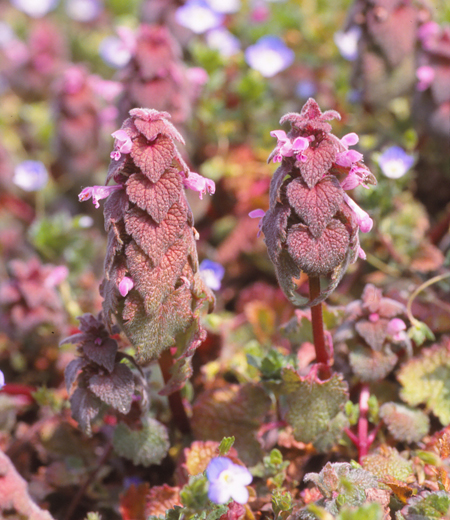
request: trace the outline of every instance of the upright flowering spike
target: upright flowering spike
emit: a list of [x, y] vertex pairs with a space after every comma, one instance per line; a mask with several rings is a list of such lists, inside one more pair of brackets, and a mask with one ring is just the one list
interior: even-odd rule
[[112, 156], [107, 181], [114, 179], [121, 186], [102, 187], [113, 191], [104, 204], [105, 226], [109, 236], [105, 264], [105, 273], [101, 288], [105, 320], [111, 326], [113, 316], [137, 350], [138, 362], [145, 363], [160, 356], [163, 351], [175, 346], [177, 363], [171, 383], [164, 389], [167, 394], [179, 389], [190, 374], [190, 358], [206, 334], [200, 324], [200, 314], [203, 307], [211, 310], [215, 298], [200, 275], [195, 240], [197, 233], [193, 227], [193, 218], [182, 187], [190, 179], [201, 179], [203, 184], [195, 187], [200, 193], [213, 190], [214, 185], [211, 181], [189, 171], [178, 153], [174, 140], [183, 139], [168, 119], [168, 114], [149, 109], [133, 109], [119, 131], [114, 133], [119, 159]]
[[[373, 222], [369, 215], [358, 206], [344, 191], [362, 184], [376, 184], [376, 179], [362, 162], [362, 153], [347, 148], [358, 142], [358, 135], [351, 133], [339, 139], [331, 133], [331, 126], [327, 121], [341, 116], [335, 111], [321, 112], [316, 102], [310, 98], [302, 109], [301, 114], [286, 114], [280, 122], [291, 121], [291, 131], [286, 134], [282, 131], [270, 132], [279, 142], [269, 158], [280, 156], [281, 163], [272, 180], [270, 191], [270, 206], [262, 220], [262, 228], [270, 257], [273, 262], [280, 285], [290, 300], [297, 305], [315, 305], [327, 297], [336, 287], [349, 264], [364, 254], [359, 245], [358, 231], [366, 232], [371, 229]], [[312, 302], [295, 294], [297, 280], [301, 270], [313, 278], [324, 277], [328, 280], [328, 287]], [[295, 153], [294, 144], [306, 141], [307, 145], [300, 153]]]

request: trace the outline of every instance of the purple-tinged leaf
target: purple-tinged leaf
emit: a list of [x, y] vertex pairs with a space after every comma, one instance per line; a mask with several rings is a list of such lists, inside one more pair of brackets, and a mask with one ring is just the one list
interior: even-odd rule
[[308, 226], [312, 234], [315, 238], [319, 238], [321, 234], [338, 210], [343, 200], [343, 193], [338, 180], [333, 176], [327, 176], [310, 189], [299, 179], [296, 179], [288, 185], [286, 192], [289, 202], [297, 214]]
[[393, 370], [398, 360], [397, 355], [393, 353], [390, 349], [386, 348], [381, 351], [375, 351], [366, 347], [360, 347], [350, 353], [349, 358], [350, 364], [354, 373], [364, 382], [374, 382], [382, 380]]
[[72, 360], [66, 367], [64, 372], [65, 382], [66, 388], [68, 395], [71, 395], [73, 386], [76, 380], [79, 373], [88, 363], [82, 358], [78, 357]]
[[322, 113], [317, 102], [310, 97], [303, 107], [300, 114], [296, 113], [289, 113], [282, 117], [279, 124], [289, 121], [293, 127], [307, 133], [310, 132], [331, 132], [331, 124], [324, 122], [334, 119], [340, 120], [341, 118], [340, 114], [334, 110], [330, 110]]
[[287, 239], [288, 251], [300, 269], [311, 275], [318, 276], [323, 276], [328, 274], [334, 270], [345, 258], [349, 243], [349, 236], [347, 231], [342, 223], [333, 219], [318, 240], [311, 234], [306, 226], [299, 224], [293, 226], [289, 229]]
[[111, 373], [114, 368], [115, 359], [118, 348], [117, 342], [111, 338], [105, 338], [100, 344], [90, 341], [82, 344], [82, 348], [85, 355], [93, 362], [105, 368]]
[[153, 183], [140, 173], [132, 174], [126, 183], [126, 192], [131, 202], [135, 203], [140, 208], [148, 213], [156, 223], [160, 224], [162, 220], [166, 218], [167, 213], [173, 204], [180, 196], [180, 191], [182, 187], [182, 176], [177, 170], [169, 168], [162, 175], [157, 183]]
[[130, 411], [134, 389], [134, 384], [133, 375], [130, 369], [125, 364], [117, 363], [111, 373], [102, 375], [100, 374], [92, 376], [89, 380], [89, 388], [100, 400], [116, 409], [122, 414], [126, 414]]
[[333, 142], [329, 137], [325, 137], [315, 146], [315, 142], [303, 152], [303, 156], [306, 157], [306, 161], [297, 161], [296, 164], [299, 168], [303, 179], [309, 188], [314, 187], [330, 169], [336, 157], [336, 148]]
[[70, 398], [71, 410], [73, 418], [78, 422], [80, 427], [85, 434], [89, 436], [92, 435], [91, 422], [99, 413], [101, 402], [90, 390], [78, 387], [74, 392]]
[[116, 223], [123, 219], [129, 205], [128, 197], [125, 191], [121, 190], [113, 193], [109, 196], [104, 205], [104, 213], [105, 227], [106, 231], [109, 231], [110, 227]]
[[374, 322], [366, 320], [360, 320], [355, 324], [355, 328], [358, 333], [374, 351], [381, 351], [384, 342], [387, 337], [387, 332], [388, 320], [384, 319], [379, 319], [378, 321]]
[[150, 142], [142, 135], [135, 139], [131, 155], [135, 164], [139, 167], [144, 175], [152, 182], [157, 182], [166, 169], [170, 166], [175, 155], [175, 148], [171, 137], [159, 136], [154, 142]]
[[[186, 144], [183, 138], [173, 124], [165, 119], [161, 119], [152, 121], [148, 121], [139, 118], [135, 118], [134, 123], [137, 129], [150, 141], [152, 141], [157, 138], [157, 136], [162, 134], [180, 142], [183, 144]], [[130, 111], [130, 115], [133, 115], [134, 110]]]
[[289, 216], [290, 216], [291, 210], [287, 205], [283, 206], [279, 205], [272, 209], [268, 210], [262, 220], [262, 230], [264, 234], [266, 244], [268, 249], [268, 253], [273, 263], [277, 264], [277, 258], [282, 248], [282, 243], [284, 243], [286, 239], [286, 228]]
[[114, 179], [116, 183], [121, 174], [126, 175], [138, 170], [127, 153], [126, 155], [121, 155], [118, 161], [112, 160], [109, 165], [105, 185], [107, 185]]

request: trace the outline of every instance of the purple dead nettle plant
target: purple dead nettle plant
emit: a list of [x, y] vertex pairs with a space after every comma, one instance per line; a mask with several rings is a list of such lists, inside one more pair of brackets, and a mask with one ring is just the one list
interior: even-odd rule
[[[331, 126], [327, 121], [340, 118], [340, 114], [333, 110], [322, 113], [316, 101], [310, 98], [299, 113], [287, 113], [279, 123], [291, 122], [291, 129], [287, 134], [281, 130], [270, 132], [279, 142], [268, 159], [281, 163], [271, 182], [269, 209], [262, 218], [261, 227], [270, 256], [280, 285], [285, 294], [293, 304], [311, 306], [313, 331], [319, 374], [325, 378], [329, 377], [332, 360], [331, 341], [326, 342], [324, 337], [321, 303], [337, 286], [350, 263], [355, 262], [358, 257], [365, 258], [365, 254], [359, 245], [359, 231], [369, 232], [373, 224], [370, 216], [349, 197], [346, 192], [360, 185], [376, 185], [376, 179], [363, 162], [363, 154], [348, 148], [358, 143], [358, 136], [353, 132], [340, 139], [331, 133]], [[297, 294], [297, 281], [302, 270], [309, 277], [309, 298]]]
[[189, 426], [178, 391], [191, 373], [190, 359], [206, 334], [200, 323], [201, 313], [212, 310], [215, 298], [200, 275], [195, 242], [199, 235], [193, 226], [193, 217], [185, 196], [184, 187], [196, 190], [201, 196], [205, 193], [214, 193], [214, 182], [190, 171], [176, 148], [175, 140], [183, 143], [183, 138], [169, 121], [169, 114], [151, 109], [133, 109], [120, 130], [114, 132], [115, 144], [107, 177], [106, 184], [113, 180], [117, 183], [111, 186], [97, 186], [86, 188], [79, 195], [80, 200], [91, 198], [97, 206], [98, 200], [106, 198], [104, 209], [105, 223], [108, 239], [101, 293], [104, 299], [103, 312], [106, 325], [111, 331], [115, 320], [136, 349], [138, 364], [143, 365], [158, 358], [166, 384], [161, 394], [168, 395], [172, 410], [181, 429], [188, 430]]

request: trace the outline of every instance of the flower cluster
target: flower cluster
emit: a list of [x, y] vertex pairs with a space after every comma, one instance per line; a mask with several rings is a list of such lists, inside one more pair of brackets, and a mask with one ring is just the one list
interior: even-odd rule
[[307, 304], [309, 300], [295, 295], [296, 281], [302, 271], [312, 277], [326, 277], [329, 281], [328, 288], [320, 295], [320, 302], [337, 286], [349, 263], [354, 262], [358, 256], [365, 258], [365, 254], [359, 245], [358, 231], [369, 232], [373, 224], [369, 215], [356, 204], [345, 192], [361, 185], [366, 187], [370, 184], [376, 184], [375, 178], [364, 164], [362, 154], [348, 148], [358, 143], [359, 137], [353, 132], [340, 139], [333, 135], [328, 120], [341, 117], [334, 111], [321, 112], [316, 102], [311, 97], [304, 106], [300, 114], [290, 113], [283, 117], [280, 122], [291, 121], [291, 131], [287, 134], [281, 130], [270, 132], [278, 141], [277, 146], [268, 159], [281, 163], [272, 180], [270, 191], [270, 207], [263, 217], [261, 225], [271, 260], [274, 264], [279, 282], [286, 295], [296, 304]]

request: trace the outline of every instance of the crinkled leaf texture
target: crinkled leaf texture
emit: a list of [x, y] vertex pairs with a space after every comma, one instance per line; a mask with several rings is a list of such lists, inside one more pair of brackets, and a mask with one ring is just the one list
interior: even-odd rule
[[[181, 136], [167, 119], [169, 114], [148, 109], [133, 109], [122, 127], [132, 141], [132, 148], [128, 158], [112, 168], [114, 180], [125, 185], [125, 189], [110, 196], [104, 206], [105, 226], [108, 231], [108, 247], [105, 262], [105, 274], [101, 289], [105, 317], [110, 327], [114, 317], [137, 351], [137, 362], [143, 364], [157, 358], [163, 350], [177, 346], [172, 379], [163, 390], [166, 395], [180, 388], [191, 373], [190, 359], [206, 334], [200, 323], [202, 313], [213, 310], [214, 296], [201, 279], [199, 272], [192, 215], [184, 193], [183, 180], [187, 173], [186, 166], [180, 157], [173, 139], [181, 140]], [[125, 276], [130, 278], [134, 285], [124, 296], [119, 291], [119, 285]]]
[[159, 464], [166, 455], [170, 446], [167, 430], [165, 426], [155, 419], [148, 417], [143, 417], [142, 422], [142, 428], [139, 430], [131, 430], [125, 423], [119, 423], [114, 432], [113, 441], [114, 448], [117, 454], [133, 461], [134, 464], [140, 464], [146, 466], [153, 464]]
[[406, 506], [401, 510], [401, 514], [398, 516], [399, 520], [423, 520], [442, 519], [447, 518], [450, 513], [450, 496], [445, 490], [432, 492], [428, 491], [424, 491], [417, 495], [410, 498]]
[[411, 462], [401, 456], [396, 449], [388, 446], [383, 445], [363, 458], [362, 465], [365, 469], [381, 479], [392, 477], [401, 481], [405, 481], [413, 474]]
[[419, 356], [409, 361], [402, 366], [398, 374], [398, 378], [403, 387], [400, 394], [403, 400], [413, 407], [423, 403], [437, 416], [443, 425], [450, 425], [450, 389], [448, 383], [450, 379], [450, 339], [445, 337], [441, 345], [435, 345], [429, 348], [424, 348]]
[[348, 398], [348, 385], [339, 374], [334, 375], [328, 380], [323, 382], [316, 380], [313, 376], [301, 377], [291, 368], [285, 368], [282, 374], [283, 383], [282, 392], [285, 396], [287, 408], [286, 421], [292, 426], [295, 440], [307, 443], [312, 442], [316, 448], [325, 451], [332, 447], [339, 439], [343, 430], [348, 424], [342, 410]]
[[414, 410], [394, 402], [389, 402], [383, 404], [380, 408], [379, 414], [383, 420], [392, 436], [397, 440], [401, 441], [405, 441], [409, 443], [414, 442], [419, 442], [424, 436], [428, 434], [430, 423], [428, 416], [420, 410]]
[[[272, 178], [270, 190], [270, 207], [261, 221], [269, 256], [273, 263], [278, 281], [284, 293], [295, 306], [313, 306], [325, 300], [338, 285], [350, 263], [357, 260], [359, 249], [359, 228], [355, 215], [344, 200], [344, 191], [335, 173], [343, 173], [344, 168], [335, 166], [336, 154], [345, 150], [345, 146], [331, 132], [331, 126], [327, 121], [341, 116], [335, 111], [322, 112], [314, 99], [308, 99], [300, 114], [290, 113], [284, 116], [280, 122], [291, 122], [291, 130], [286, 136], [292, 141], [298, 137], [308, 138], [309, 145], [298, 158], [283, 157], [281, 165]], [[311, 277], [320, 277], [323, 281], [320, 295], [313, 301], [297, 292], [297, 281], [302, 271]], [[279, 151], [278, 145], [269, 158]]]
[[260, 385], [250, 383], [243, 385], [228, 385], [222, 388], [213, 388], [204, 392], [195, 403], [193, 407], [193, 415], [191, 423], [194, 434], [199, 439], [221, 441], [223, 437], [233, 435], [236, 439], [234, 446], [243, 462], [249, 465], [255, 465], [262, 457], [261, 447], [256, 437], [256, 433], [260, 426], [262, 419], [270, 408], [271, 400]]

